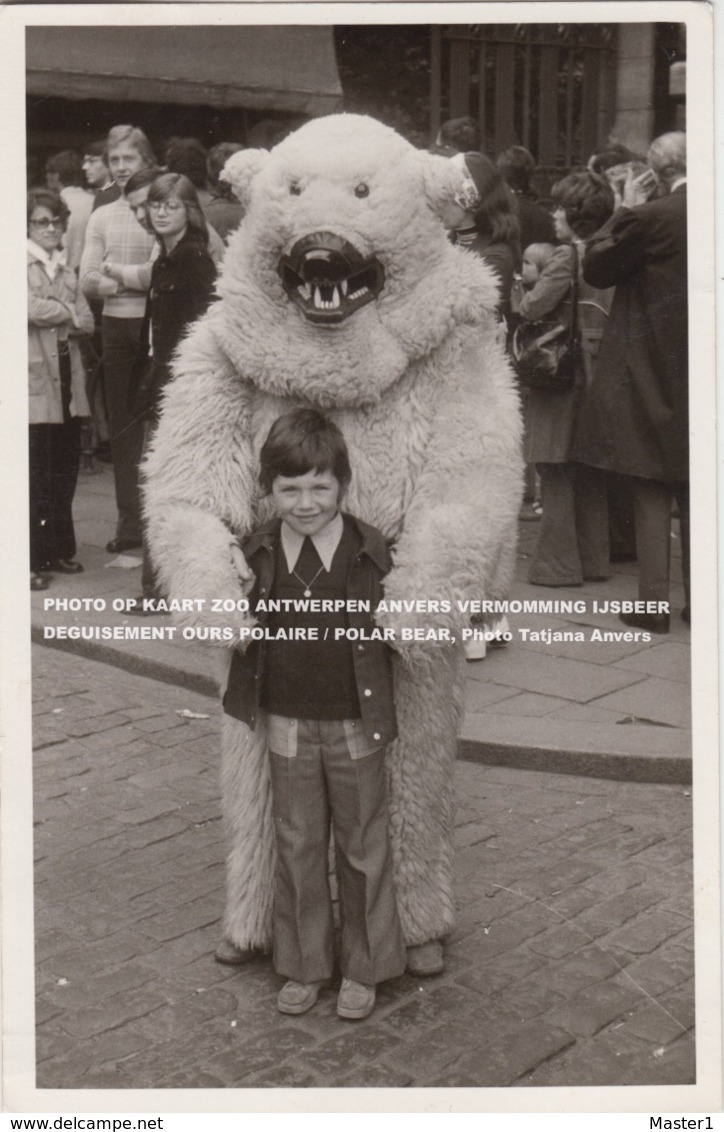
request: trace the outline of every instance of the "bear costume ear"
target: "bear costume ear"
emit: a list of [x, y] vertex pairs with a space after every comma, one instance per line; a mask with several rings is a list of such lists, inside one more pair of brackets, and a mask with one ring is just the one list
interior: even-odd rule
[[268, 151], [261, 149], [247, 149], [233, 154], [226, 163], [219, 176], [223, 180], [230, 184], [236, 196], [246, 211], [250, 201], [252, 182], [265, 164], [269, 157]]
[[466, 179], [464, 170], [460, 165], [447, 157], [421, 152], [419, 156], [423, 163], [423, 170], [425, 193], [429, 206], [438, 217], [442, 218], [446, 206], [454, 202], [456, 197], [464, 192]]

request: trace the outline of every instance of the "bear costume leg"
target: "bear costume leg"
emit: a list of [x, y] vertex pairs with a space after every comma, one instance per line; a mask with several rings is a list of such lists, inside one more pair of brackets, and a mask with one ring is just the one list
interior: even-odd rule
[[275, 850], [270, 780], [266, 742], [266, 728], [260, 723], [255, 732], [228, 715], [224, 715], [222, 726], [222, 807], [227, 844], [226, 905], [223, 924], [224, 937], [242, 951], [253, 949], [270, 952], [272, 941], [272, 919], [275, 873]]
[[462, 649], [452, 648], [415, 656], [410, 660], [395, 659], [395, 697], [399, 735], [388, 754], [391, 836], [398, 907], [405, 941], [408, 947], [440, 939], [450, 931], [454, 923], [453, 794], [457, 740], [464, 711], [464, 658]]

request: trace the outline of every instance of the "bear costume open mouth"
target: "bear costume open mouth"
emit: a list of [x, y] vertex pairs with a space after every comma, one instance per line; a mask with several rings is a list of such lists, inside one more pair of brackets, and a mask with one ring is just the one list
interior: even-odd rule
[[295, 302], [309, 321], [324, 325], [338, 324], [365, 305], [375, 300], [384, 286], [384, 268], [374, 256], [366, 258], [348, 241], [330, 232], [318, 232], [307, 235], [296, 242], [288, 255], [282, 256], [278, 267], [283, 285], [290, 299]]

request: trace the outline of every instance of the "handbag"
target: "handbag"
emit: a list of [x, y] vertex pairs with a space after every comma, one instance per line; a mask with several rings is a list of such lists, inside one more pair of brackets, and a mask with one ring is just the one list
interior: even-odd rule
[[521, 385], [526, 388], [548, 392], [567, 392], [574, 386], [579, 369], [580, 345], [578, 322], [578, 255], [574, 246], [574, 261], [571, 300], [571, 313], [568, 327], [551, 321], [521, 322], [513, 334], [510, 352], [514, 368]]

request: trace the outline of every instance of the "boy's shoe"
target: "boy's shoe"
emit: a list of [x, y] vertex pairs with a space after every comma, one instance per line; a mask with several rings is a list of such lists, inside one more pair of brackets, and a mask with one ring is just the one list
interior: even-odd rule
[[317, 982], [306, 984], [289, 979], [278, 994], [277, 1003], [278, 1010], [284, 1014], [297, 1015], [307, 1012], [316, 1004], [320, 991], [326, 982]]
[[418, 977], [429, 977], [442, 973], [444, 969], [443, 951], [441, 942], [437, 940], [431, 940], [419, 945], [407, 947], [407, 958], [406, 969], [408, 973]]
[[368, 1017], [374, 1009], [376, 998], [376, 986], [362, 984], [345, 977], [342, 982], [337, 1001], [337, 1013], [339, 1017], [352, 1020], [360, 1020]]

